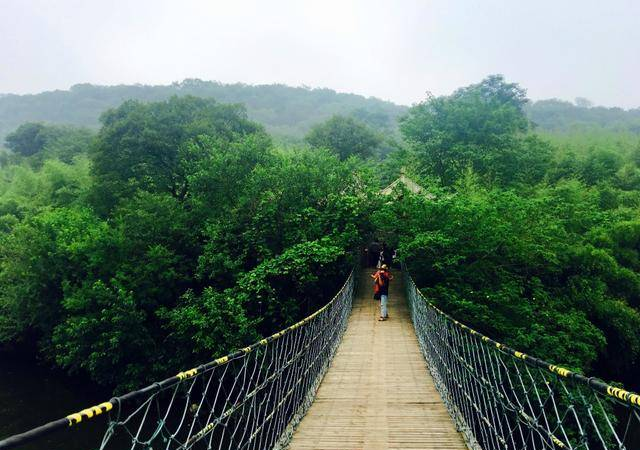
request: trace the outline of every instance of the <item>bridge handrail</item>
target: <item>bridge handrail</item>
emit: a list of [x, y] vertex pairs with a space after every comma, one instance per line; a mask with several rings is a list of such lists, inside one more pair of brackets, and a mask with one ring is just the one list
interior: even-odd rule
[[[629, 436], [629, 425], [640, 427], [640, 395], [608, 384], [598, 378], [586, 376], [521, 352], [492, 339], [456, 320], [427, 299], [417, 287], [407, 269], [403, 266], [407, 295], [418, 340], [435, 382], [452, 417], [465, 436], [470, 448], [479, 449], [544, 448], [608, 448], [624, 449]], [[615, 423], [626, 420], [621, 430]], [[621, 406], [616, 409], [613, 402]]]
[[[0, 440], [0, 450], [7, 450], [24, 444], [59, 430], [73, 426], [108, 412], [121, 409], [124, 404], [128, 404], [137, 398], [154, 395], [180, 384], [186, 380], [193, 379], [205, 373], [215, 370], [264, 348], [312, 322], [341, 302], [338, 320], [334, 323], [327, 324], [337, 327], [332, 336], [334, 340], [328, 353], [328, 360], [323, 361], [320, 365], [328, 363], [332, 357], [340, 337], [346, 326], [346, 319], [350, 310], [355, 284], [355, 269], [352, 269], [343, 286], [329, 302], [315, 312], [301, 320], [279, 331], [248, 346], [191, 369], [182, 371], [175, 375], [137, 390], [112, 398], [108, 401], [84, 409], [25, 432]], [[287, 365], [297, 361], [300, 355], [296, 355], [296, 360], [287, 361]], [[320, 370], [319, 377], [324, 373]], [[309, 348], [308, 343], [305, 350]]]
[[441, 315], [445, 317], [464, 332], [490, 345], [494, 346], [501, 351], [522, 360], [529, 365], [534, 367], [541, 368], [556, 375], [567, 378], [571, 378], [580, 383], [584, 383], [606, 395], [628, 403], [634, 407], [640, 407], [640, 394], [625, 390], [611, 385], [596, 377], [588, 377], [564, 367], [552, 364], [542, 359], [534, 357], [514, 349], [506, 345], [494, 340], [458, 321], [440, 309], [432, 302], [425, 297], [416, 286], [412, 279], [409, 278], [418, 295], [422, 297], [430, 306]]

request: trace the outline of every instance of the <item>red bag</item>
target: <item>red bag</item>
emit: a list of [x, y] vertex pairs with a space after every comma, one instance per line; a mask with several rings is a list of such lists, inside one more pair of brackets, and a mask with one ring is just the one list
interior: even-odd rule
[[376, 275], [374, 279], [374, 294], [373, 298], [376, 300], [380, 300], [381, 296], [380, 295], [380, 289], [379, 278], [380, 274], [378, 273], [376, 273]]

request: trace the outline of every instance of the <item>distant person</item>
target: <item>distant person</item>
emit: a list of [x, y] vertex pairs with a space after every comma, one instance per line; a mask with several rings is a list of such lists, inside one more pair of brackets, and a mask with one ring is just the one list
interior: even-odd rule
[[384, 263], [385, 265], [385, 260], [386, 254], [388, 250], [385, 242], [383, 240], [379, 255], [378, 263], [376, 267], [379, 269], [381, 268]]
[[388, 247], [386, 243], [383, 242], [382, 246], [382, 250], [380, 256], [380, 265], [377, 267], [381, 267], [382, 264], [386, 264], [389, 267], [391, 267], [393, 263], [394, 257], [394, 253], [395, 253], [392, 249]]
[[379, 321], [384, 321], [388, 319], [388, 294], [389, 284], [393, 277], [389, 271], [387, 264], [382, 264], [379, 270], [375, 272], [372, 276], [374, 280], [374, 298], [380, 300], [380, 314]]
[[379, 267], [377, 265], [379, 261], [379, 257], [381, 248], [379, 243], [377, 241], [373, 241], [369, 246], [368, 251], [369, 267]]
[[364, 246], [361, 251], [361, 259], [360, 261], [361, 267], [368, 267], [369, 261], [368, 250], [368, 246]]

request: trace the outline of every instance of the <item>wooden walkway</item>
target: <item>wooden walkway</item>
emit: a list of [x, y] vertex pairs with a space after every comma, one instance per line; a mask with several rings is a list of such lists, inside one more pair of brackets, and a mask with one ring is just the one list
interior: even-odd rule
[[289, 450], [315, 449], [319, 450], [380, 449], [421, 449], [430, 450], [467, 449], [461, 436], [456, 430], [426, 368], [409, 315], [400, 273], [396, 273], [390, 289], [389, 312], [390, 320], [378, 323], [378, 303], [372, 299], [372, 282], [369, 270], [361, 273], [360, 286], [346, 332], [330, 368], [321, 384], [314, 402], [293, 435]]

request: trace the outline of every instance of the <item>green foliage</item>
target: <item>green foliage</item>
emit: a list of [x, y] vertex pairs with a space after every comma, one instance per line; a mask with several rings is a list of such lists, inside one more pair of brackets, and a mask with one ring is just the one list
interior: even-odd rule
[[257, 165], [267, 163], [272, 160], [270, 139], [261, 133], [256, 133], [241, 138], [236, 142], [226, 142], [206, 136], [201, 136], [181, 148], [179, 155], [179, 172], [185, 178], [181, 190], [184, 196], [195, 205], [199, 205], [200, 209], [204, 206], [214, 211], [223, 209], [229, 205], [238, 201], [238, 197], [245, 187], [246, 182], [252, 175]]
[[63, 292], [68, 283], [76, 283], [93, 273], [100, 273], [103, 268], [99, 262], [106, 259], [111, 251], [111, 238], [107, 225], [94, 216], [91, 211], [83, 208], [62, 208], [43, 212], [28, 218], [13, 227], [11, 233], [2, 236], [0, 250], [0, 342], [9, 342], [29, 337], [29, 333], [35, 333], [40, 338], [43, 349], [50, 350], [49, 336], [61, 317]]
[[7, 147], [14, 152], [23, 156], [31, 156], [42, 151], [46, 143], [47, 139], [44, 132], [46, 129], [45, 125], [38, 123], [25, 123], [16, 129], [14, 132], [7, 135], [6, 140]]
[[296, 243], [316, 240], [328, 235], [339, 241], [344, 248], [352, 248], [359, 244], [368, 227], [367, 213], [369, 209], [367, 199], [358, 195], [366, 185], [363, 178], [353, 173], [355, 166], [351, 163], [340, 163], [336, 157], [324, 151], [301, 150], [272, 157], [271, 161], [256, 166], [249, 179], [245, 181], [243, 195], [239, 196], [236, 208], [227, 208], [225, 219], [209, 221], [205, 231], [208, 241], [198, 263], [200, 276], [218, 280], [226, 286], [235, 282], [234, 270], [250, 268], [281, 253]]
[[[254, 86], [239, 83], [229, 84], [193, 79], [162, 86], [134, 85], [102, 86], [86, 84], [73, 85], [69, 90], [59, 90], [32, 95], [0, 95], [0, 141], [19, 126], [27, 122], [42, 122], [98, 128], [100, 115], [106, 110], [117, 107], [126, 100], [137, 100], [143, 102], [156, 102], [166, 100], [173, 96], [191, 95], [206, 98], [214, 98], [221, 103], [241, 103], [246, 105], [249, 118], [263, 124], [279, 141], [298, 142], [306, 135], [312, 126], [335, 115], [352, 116], [378, 131], [396, 134], [398, 117], [406, 112], [407, 107], [373, 98], [366, 98], [359, 95], [339, 93], [329, 89], [312, 89], [304, 87], [291, 87], [279, 84]], [[582, 101], [576, 101], [576, 105], [560, 100], [552, 99], [529, 103], [524, 108], [528, 118], [542, 131], [557, 132], [581, 132], [593, 130], [640, 133], [640, 108], [627, 111], [620, 108], [593, 107]]]
[[607, 131], [618, 133], [631, 132], [636, 134], [640, 133], [640, 108], [632, 109], [627, 111], [617, 107], [608, 108], [604, 107], [593, 107], [588, 100], [578, 98], [575, 105], [569, 102], [556, 99], [543, 100], [531, 103], [525, 108], [528, 116], [537, 127], [546, 131], [565, 133], [582, 133], [596, 131], [600, 132]]
[[[425, 274], [435, 286], [428, 294], [435, 297], [461, 320], [476, 324], [483, 324], [488, 335], [505, 336], [505, 328], [515, 329], [512, 333], [518, 333], [517, 328], [528, 326], [532, 311], [527, 307], [529, 302], [522, 302], [520, 297], [525, 288], [525, 280], [518, 280], [502, 267], [519, 262], [518, 254], [527, 253], [534, 257], [528, 259], [527, 264], [539, 259], [542, 267], [553, 262], [538, 244], [538, 236], [532, 236], [518, 224], [504, 222], [500, 209], [507, 208], [512, 212], [516, 206], [520, 211], [514, 215], [530, 221], [530, 214], [519, 205], [514, 198], [500, 198], [497, 194], [488, 198], [483, 192], [467, 190], [447, 199], [420, 205], [428, 210], [419, 222], [409, 217], [409, 232], [402, 233], [407, 236], [401, 243], [400, 251], [412, 266], [426, 267]], [[463, 236], [475, 236], [470, 241]], [[503, 260], [506, 254], [510, 260]]]
[[251, 302], [250, 309], [252, 315], [262, 322], [262, 330], [281, 329], [285, 323], [292, 323], [316, 310], [335, 293], [335, 287], [340, 285], [344, 280], [344, 274], [348, 273], [353, 263], [344, 248], [333, 244], [333, 238], [323, 238], [319, 240], [305, 242], [292, 246], [280, 255], [262, 263], [239, 279], [238, 287]]
[[554, 162], [549, 171], [548, 178], [554, 182], [562, 178], [576, 177], [590, 185], [606, 183], [611, 184], [624, 190], [633, 190], [637, 187], [636, 170], [640, 161], [637, 157], [640, 153], [640, 138], [630, 134], [603, 132], [591, 132], [579, 134], [544, 135], [555, 146], [554, 155]]
[[[121, 388], [135, 389], [147, 377], [144, 375], [145, 367], [139, 363], [158, 350], [157, 346], [147, 328], [141, 325], [145, 323], [145, 313], [137, 306], [132, 292], [118, 285], [110, 286], [101, 281], [97, 281], [88, 286], [84, 286], [65, 296], [63, 305], [67, 318], [55, 328], [52, 338], [57, 363], [71, 372], [86, 371], [96, 382], [108, 385], [122, 383]], [[113, 371], [116, 366], [119, 371]]]
[[69, 163], [51, 158], [35, 169], [26, 161], [0, 168], [0, 347], [13, 350], [37, 348], [45, 361], [73, 373], [85, 374], [98, 383], [126, 390], [210, 359], [284, 327], [316, 309], [333, 296], [351, 268], [351, 252], [371, 231], [368, 177], [353, 160], [344, 162], [325, 150], [276, 150], [260, 126], [247, 120], [241, 108], [193, 98], [176, 98], [157, 104], [128, 103], [107, 114], [91, 155], [93, 164], [83, 155]]
[[603, 211], [600, 207], [600, 191], [574, 180], [551, 187], [542, 187], [528, 195], [494, 188], [482, 188], [473, 174], [467, 174], [455, 187], [453, 193], [438, 196], [434, 199], [410, 195], [390, 204], [373, 217], [378, 227], [399, 235], [399, 252], [428, 296], [457, 319], [502, 342], [536, 356], [586, 372], [623, 381], [633, 386], [638, 375], [639, 360], [638, 306], [640, 299], [640, 276], [637, 271], [640, 231], [638, 211], [624, 208]]
[[26, 158], [27, 162], [33, 166], [38, 167], [47, 159], [57, 159], [70, 164], [76, 156], [87, 153], [90, 149], [95, 135], [90, 130], [83, 128], [76, 128], [68, 126], [47, 125], [40, 123], [25, 123], [6, 136], [6, 146], [17, 155]]
[[[220, 85], [192, 80], [169, 87], [74, 87], [71, 92], [37, 96], [40, 100], [102, 98], [93, 105], [117, 105], [129, 96], [153, 103], [129, 101], [105, 113], [97, 137], [87, 130], [33, 123], [22, 126], [7, 138], [13, 152], [2, 157], [0, 172], [0, 349], [38, 351], [40, 359], [73, 373], [84, 374], [98, 383], [126, 390], [200, 363], [276, 331], [318, 309], [338, 290], [353, 262], [352, 251], [375, 233], [397, 248], [426, 294], [458, 319], [511, 346], [563, 365], [637, 388], [640, 369], [640, 142], [630, 126], [620, 133], [611, 126], [553, 134], [533, 132], [526, 117], [537, 105], [527, 105], [523, 89], [497, 75], [443, 97], [432, 97], [410, 109], [400, 127], [408, 146], [395, 139], [395, 119], [401, 110], [385, 103], [321, 90]], [[303, 149], [290, 140], [280, 147], [250, 117], [261, 116], [272, 130], [305, 130], [337, 113], [343, 114], [313, 128]], [[402, 169], [432, 195], [403, 194], [392, 200], [378, 196], [377, 190], [396, 179]], [[248, 109], [192, 97], [168, 98], [176, 93], [248, 100]], [[12, 96], [0, 98], [0, 132], [5, 105], [27, 100]], [[95, 121], [81, 109], [65, 108], [82, 115], [72, 120]], [[581, 108], [592, 114], [596, 109], [581, 101]]]
[[0, 170], [0, 216], [12, 215], [18, 218], [22, 218], [37, 211], [51, 207], [67, 206], [77, 204], [82, 204], [86, 198], [91, 184], [89, 160], [85, 157], [80, 157], [72, 164], [67, 164], [55, 159], [46, 160], [40, 169], [34, 169], [25, 165], [12, 165]]
[[[545, 104], [540, 102], [527, 108], [523, 90], [499, 77], [491, 77], [478, 84], [463, 88], [448, 97], [432, 97], [410, 109], [399, 125], [409, 147], [391, 155], [382, 167], [409, 166], [436, 197], [405, 195], [372, 214], [378, 232], [399, 247], [399, 252], [426, 293], [454, 317], [505, 343], [532, 354], [587, 373], [622, 382], [636, 390], [640, 369], [638, 321], [640, 317], [639, 212], [640, 141], [635, 133], [614, 131], [609, 127], [563, 128], [563, 134], [535, 134], [528, 126], [526, 112]], [[598, 112], [581, 101], [584, 117]]]
[[94, 197], [100, 211], [107, 212], [123, 198], [129, 198], [138, 190], [160, 193], [170, 193], [177, 198], [183, 198], [188, 194], [187, 175], [183, 167], [192, 162], [184, 160], [193, 155], [182, 149], [192, 140], [201, 135], [211, 136], [223, 146], [254, 133], [262, 133], [261, 127], [247, 119], [243, 107], [236, 105], [221, 105], [212, 100], [199, 99], [194, 97], [173, 97], [165, 102], [146, 104], [133, 101], [126, 102], [117, 109], [108, 111], [101, 118], [103, 126], [97, 138], [95, 150], [92, 155], [94, 174], [96, 179]]
[[256, 341], [259, 336], [256, 330], [257, 321], [248, 319], [246, 310], [248, 299], [231, 289], [223, 291], [218, 290], [213, 287], [206, 287], [199, 296], [192, 289], [183, 294], [175, 308], [171, 309], [163, 308], [157, 311], [158, 316], [165, 320], [165, 329], [169, 332], [168, 339], [174, 349], [185, 349], [180, 352], [183, 356], [179, 362], [183, 364], [198, 364], [211, 359], [213, 355], [221, 355], [230, 350], [239, 348], [247, 343]]
[[364, 124], [350, 117], [339, 116], [337, 114], [321, 124], [314, 126], [304, 139], [312, 148], [322, 148], [332, 150], [342, 161], [353, 155], [363, 157], [367, 157], [373, 155], [375, 150], [381, 143], [381, 139], [371, 130]]
[[518, 85], [507, 83], [498, 75], [487, 78], [478, 84], [459, 89], [448, 97], [431, 97], [426, 101], [411, 108], [406, 116], [401, 119], [400, 127], [402, 134], [418, 157], [418, 162], [423, 172], [437, 177], [444, 186], [453, 185], [469, 166], [483, 176], [494, 178], [502, 184], [511, 184], [515, 182], [535, 183], [541, 179], [545, 172], [550, 153], [549, 147], [542, 144], [533, 137], [523, 138], [523, 134], [529, 127], [523, 108], [526, 101], [525, 93]]

